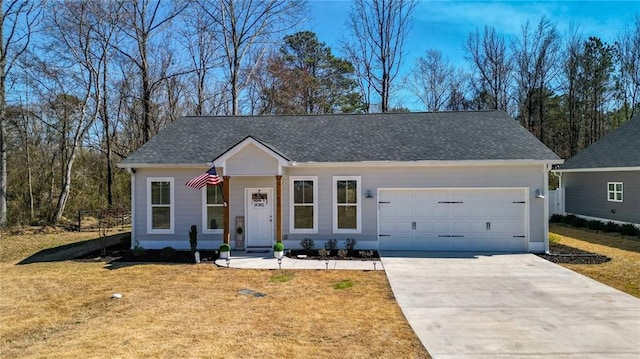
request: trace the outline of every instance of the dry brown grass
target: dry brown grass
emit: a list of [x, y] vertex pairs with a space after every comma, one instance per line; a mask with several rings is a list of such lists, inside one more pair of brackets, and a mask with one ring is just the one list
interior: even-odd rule
[[610, 262], [595, 265], [591, 264], [562, 264], [563, 266], [615, 288], [640, 298], [640, 241], [615, 234], [609, 234], [586, 230], [573, 228], [555, 224], [550, 227], [550, 232], [557, 234], [559, 243], [591, 252], [605, 255], [611, 258]]
[[[408, 325], [395, 301], [384, 273], [377, 271], [292, 271], [246, 270], [219, 268], [209, 265], [134, 265], [108, 269], [105, 264], [69, 261], [20, 265], [16, 263], [40, 250], [92, 237], [86, 233], [78, 234], [42, 234], [26, 236], [11, 236], [0, 239], [0, 358], [66, 357], [163, 358], [199, 357], [218, 358], [280, 357], [285, 358], [315, 357], [334, 358], [429, 358], [428, 354]], [[262, 298], [239, 294], [244, 288], [267, 294]], [[349, 279], [354, 286], [344, 289], [334, 289], [335, 284]], [[112, 293], [123, 293], [123, 299], [110, 299]]]

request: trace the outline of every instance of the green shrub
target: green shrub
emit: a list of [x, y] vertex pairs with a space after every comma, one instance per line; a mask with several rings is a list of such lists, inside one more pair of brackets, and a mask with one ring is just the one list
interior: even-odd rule
[[144, 247], [136, 245], [133, 250], [134, 257], [135, 256], [140, 256], [146, 253], [146, 249]]
[[348, 251], [353, 251], [357, 243], [357, 240], [353, 238], [347, 238], [345, 241], [345, 249]]
[[285, 248], [283, 244], [284, 243], [278, 242], [274, 244], [273, 248], [274, 252], [280, 252], [284, 251]]
[[591, 220], [587, 222], [587, 227], [592, 230], [602, 230], [604, 225], [601, 221], [597, 220]]
[[549, 233], [549, 243], [551, 244], [555, 243], [559, 243], [560, 239], [560, 236], [554, 233]]
[[229, 252], [230, 250], [230, 246], [228, 244], [224, 243], [221, 246], [220, 244], [219, 251], [222, 252]]
[[563, 221], [564, 217], [563, 215], [559, 214], [554, 214], [550, 217], [549, 222], [552, 223], [560, 223]]
[[330, 251], [338, 249], [337, 248], [337, 240], [335, 239], [329, 239], [329, 240], [325, 242], [324, 247], [325, 249]]
[[319, 256], [324, 259], [325, 257], [326, 259], [329, 255], [330, 251], [326, 249], [319, 249], [318, 252]]
[[637, 227], [632, 224], [627, 223], [620, 226], [620, 232], [622, 235], [626, 235], [631, 236], [640, 235], [640, 231]]
[[562, 219], [562, 223], [570, 225], [572, 225], [573, 222], [577, 216], [571, 214], [564, 216], [564, 218]]
[[348, 251], [345, 249], [339, 249], [337, 252], [338, 257], [340, 258], [344, 258], [348, 256]]
[[587, 220], [583, 219], [585, 218], [578, 217], [576, 216], [573, 220], [571, 224], [575, 227], [579, 228], [584, 227], [587, 225]]
[[303, 249], [308, 252], [312, 251], [315, 247], [315, 243], [314, 243], [313, 239], [309, 238], [303, 238], [305, 239], [301, 240], [300, 244]]
[[176, 251], [174, 248], [170, 247], [165, 247], [160, 250], [159, 254], [161, 258], [169, 259], [174, 257], [176, 253]]
[[611, 221], [609, 221], [602, 227], [604, 227], [604, 231], [608, 233], [615, 232], [619, 232], [620, 228], [621, 227], [617, 224]]

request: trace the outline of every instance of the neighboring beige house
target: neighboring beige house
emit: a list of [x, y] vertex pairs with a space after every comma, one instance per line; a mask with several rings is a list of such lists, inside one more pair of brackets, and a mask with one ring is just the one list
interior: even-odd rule
[[[299, 248], [302, 238], [312, 238], [320, 248], [326, 240], [335, 239], [342, 244], [346, 238], [355, 238], [360, 249], [401, 250], [542, 252], [548, 249], [547, 194], [548, 170], [563, 161], [503, 111], [497, 111], [303, 116], [219, 117], [185, 117], [174, 122], [119, 165], [130, 170], [132, 189], [132, 244], [151, 249], [169, 246], [179, 249], [187, 249], [190, 225], [198, 225], [199, 248], [216, 248], [228, 237], [233, 248], [237, 236], [244, 241], [239, 244], [244, 249], [269, 248], [279, 239], [288, 248]], [[224, 180], [224, 185], [196, 190], [185, 186], [186, 182], [209, 168], [214, 162], [218, 173]], [[243, 228], [242, 235], [236, 235], [238, 226]]]

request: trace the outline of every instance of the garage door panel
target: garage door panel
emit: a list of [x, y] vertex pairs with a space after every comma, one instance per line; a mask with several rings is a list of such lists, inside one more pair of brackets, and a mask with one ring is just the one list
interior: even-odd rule
[[379, 215], [379, 233], [392, 234], [391, 238], [380, 237], [380, 248], [394, 249], [474, 251], [526, 251], [526, 238], [524, 238], [526, 226], [525, 216], [527, 204], [522, 202], [526, 199], [526, 191], [522, 189], [416, 189], [412, 190], [380, 190], [380, 200], [390, 202], [386, 204], [380, 204]]
[[439, 222], [433, 222], [433, 233], [449, 234], [450, 232], [450, 228], [451, 224], [448, 222], [441, 221]]
[[396, 226], [396, 233], [401, 234], [409, 234], [413, 233], [413, 227], [412, 222], [404, 221], [405, 220], [397, 222]]
[[427, 191], [415, 190], [417, 191], [412, 191], [412, 200], [416, 203], [437, 203], [438, 201], [433, 197], [435, 197], [433, 192], [425, 192]]
[[452, 223], [451, 229], [453, 234], [471, 233], [471, 223], [467, 221], [461, 221], [453, 220]]
[[381, 233], [385, 233], [390, 234], [396, 233], [397, 229], [396, 223], [395, 222], [385, 221], [381, 221], [379, 226], [380, 228]]
[[437, 209], [430, 205], [417, 205], [413, 208], [415, 208], [414, 213], [415, 214], [414, 218], [420, 219], [433, 217], [438, 213]]
[[452, 216], [450, 208], [446, 208], [442, 209], [438, 208], [436, 211], [435, 209], [431, 218], [437, 220], [444, 219], [448, 219]]
[[431, 233], [433, 233], [434, 229], [434, 223], [430, 222], [416, 222], [416, 227], [415, 232], [421, 235], [425, 235]]
[[452, 212], [452, 216], [457, 217], [468, 217], [472, 214], [472, 210], [469, 206], [459, 205], [454, 205], [453, 204], [451, 214]]
[[413, 206], [402, 205], [397, 207], [396, 214], [397, 218], [412, 218], [414, 213], [414, 209]]
[[397, 209], [396, 207], [388, 206], [380, 206], [379, 211], [379, 217], [384, 220], [389, 219], [393, 219], [397, 218]]

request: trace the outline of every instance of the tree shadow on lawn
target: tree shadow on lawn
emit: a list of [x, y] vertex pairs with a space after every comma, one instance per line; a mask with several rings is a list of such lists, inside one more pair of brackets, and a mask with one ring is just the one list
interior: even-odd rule
[[35, 263], [56, 262], [71, 260], [96, 252], [100, 253], [107, 250], [108, 248], [119, 247], [130, 245], [130, 232], [126, 232], [88, 240], [42, 250], [28, 257], [17, 263], [17, 265], [22, 265]]

